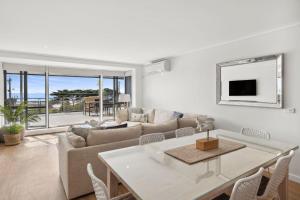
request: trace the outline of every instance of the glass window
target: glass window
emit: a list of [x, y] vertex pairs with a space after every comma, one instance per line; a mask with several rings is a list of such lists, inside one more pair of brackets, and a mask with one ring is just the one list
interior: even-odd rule
[[[102, 88], [102, 97], [99, 99], [100, 77], [85, 77], [75, 76], [49, 75], [49, 87], [46, 88], [46, 74], [32, 74], [26, 72], [14, 73], [8, 73], [4, 72], [6, 80], [5, 85], [6, 90], [5, 93], [5, 102], [13, 106], [19, 105], [23, 100], [29, 102], [25, 113], [31, 113], [38, 114], [41, 119], [37, 122], [29, 122], [25, 125], [27, 129], [31, 129], [64, 126], [83, 123], [92, 119], [96, 120], [100, 120], [100, 104], [103, 103], [102, 116], [104, 120], [109, 119], [114, 119], [115, 117], [116, 110], [121, 109], [126, 106], [126, 102], [118, 102], [119, 95], [127, 93], [131, 90], [131, 80], [123, 77], [103, 77]], [[49, 89], [48, 107], [49, 115], [47, 118], [46, 107], [46, 90]]]
[[103, 120], [112, 119], [114, 119], [114, 83], [114, 79], [111, 77], [103, 77], [103, 88], [102, 92], [103, 98]]
[[98, 120], [100, 112], [99, 111], [99, 78], [89, 77], [60, 76], [49, 76], [49, 127], [53, 127], [77, 124], [83, 123], [92, 119]]
[[31, 74], [27, 75], [27, 93], [27, 97], [26, 101], [27, 101], [28, 108], [27, 112], [29, 113], [38, 114], [40, 118], [41, 119], [37, 122], [28, 122], [27, 127], [28, 129], [45, 128], [46, 126], [46, 103], [45, 82], [45, 75], [36, 75]]
[[14, 106], [18, 105], [21, 101], [21, 97], [22, 93], [21, 88], [21, 78], [20, 74], [10, 74], [8, 73], [6, 77], [6, 98], [5, 102], [10, 105], [13, 106]]
[[118, 91], [119, 89], [118, 94], [125, 94], [125, 78], [120, 78], [119, 76], [118, 81]]

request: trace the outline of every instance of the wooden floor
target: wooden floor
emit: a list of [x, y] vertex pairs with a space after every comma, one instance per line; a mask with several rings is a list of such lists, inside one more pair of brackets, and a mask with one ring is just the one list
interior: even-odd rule
[[[43, 135], [41, 136], [37, 136], [27, 137], [23, 143], [17, 146], [7, 147], [3, 145], [0, 145], [0, 199], [3, 200], [67, 200], [59, 177], [58, 164], [58, 153], [56, 147], [57, 139], [57, 135]], [[289, 200], [300, 200], [300, 184], [289, 182]], [[86, 200], [95, 200], [95, 196], [92, 194], [77, 199]]]
[[[0, 147], [0, 199], [3, 200], [67, 200], [59, 177], [58, 164], [58, 154], [56, 146], [57, 140], [57, 135], [42, 135], [38, 136], [26, 137], [25, 141], [18, 146], [6, 147], [2, 145]], [[89, 195], [78, 199], [87, 200], [95, 200], [94, 195]]]

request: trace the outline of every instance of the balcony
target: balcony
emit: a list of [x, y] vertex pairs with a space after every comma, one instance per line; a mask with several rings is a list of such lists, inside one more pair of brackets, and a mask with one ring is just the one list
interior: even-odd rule
[[[62, 95], [61, 98], [53, 98], [49, 99], [49, 110], [49, 127], [58, 127], [84, 123], [84, 122], [92, 120], [100, 120], [100, 113], [99, 96], [84, 96], [89, 94], [83, 94], [83, 97], [75, 98], [71, 98], [66, 95]], [[41, 119], [37, 122], [29, 122], [26, 129], [31, 129], [46, 128], [46, 104], [44, 98], [28, 98], [27, 104], [28, 106], [28, 112], [37, 114]], [[103, 115], [102, 119], [105, 120], [110, 119], [114, 119], [114, 112], [117, 110], [125, 107], [124, 103], [114, 103], [112, 97], [107, 96], [103, 102]], [[17, 99], [12, 99], [7, 102], [13, 106], [17, 106], [21, 102]], [[70, 94], [67, 95], [70, 96]]]

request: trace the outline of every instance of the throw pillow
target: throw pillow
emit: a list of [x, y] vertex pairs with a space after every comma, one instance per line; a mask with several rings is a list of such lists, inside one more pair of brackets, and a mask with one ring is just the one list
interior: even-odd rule
[[98, 126], [98, 122], [99, 121], [95, 120], [91, 119], [93, 120], [88, 121], [90, 122], [86, 121], [86, 124], [88, 124], [92, 126], [93, 127], [97, 127]]
[[120, 109], [122, 110], [118, 110], [116, 114], [116, 120], [118, 124], [120, 124], [125, 121], [128, 121], [129, 120], [128, 113], [128, 109]]
[[68, 129], [68, 131], [73, 133], [84, 138], [86, 140], [89, 130], [93, 128], [91, 125], [87, 124], [82, 124], [84, 125], [71, 125]]
[[86, 142], [84, 138], [75, 134], [71, 132], [66, 132], [66, 135], [70, 144], [75, 148], [79, 148], [84, 147], [86, 146]]
[[149, 109], [143, 108], [143, 113], [148, 115], [148, 121], [146, 122], [150, 123], [154, 123], [155, 111], [154, 109]]
[[155, 112], [154, 121], [155, 124], [165, 123], [163, 122], [169, 121], [177, 118], [174, 117], [174, 113], [173, 111], [157, 110], [156, 108]]
[[147, 116], [149, 115], [145, 114], [141, 114], [131, 113], [131, 121], [136, 122], [148, 123], [147, 122], [147, 118], [148, 120]]
[[131, 122], [131, 114], [134, 113], [139, 114], [143, 114], [143, 112], [142, 108], [141, 108], [132, 107], [128, 109], [129, 122], [130, 120]]
[[183, 117], [184, 114], [180, 112], [174, 111], [174, 117], [178, 119]]

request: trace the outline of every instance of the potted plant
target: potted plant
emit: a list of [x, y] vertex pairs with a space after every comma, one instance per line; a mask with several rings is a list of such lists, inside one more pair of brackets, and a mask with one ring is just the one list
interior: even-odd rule
[[6, 123], [6, 124], [2, 129], [4, 133], [4, 135], [3, 133], [5, 145], [15, 145], [20, 143], [22, 138], [24, 137], [24, 126], [25, 122], [36, 122], [40, 120], [40, 117], [34, 113], [27, 113], [26, 115], [25, 111], [27, 104], [23, 101], [19, 106], [15, 107], [13, 107], [10, 105], [0, 106], [0, 113], [2, 113], [5, 119]]

